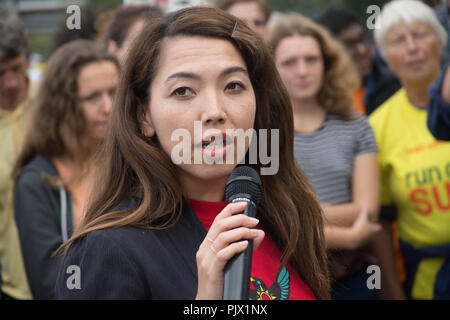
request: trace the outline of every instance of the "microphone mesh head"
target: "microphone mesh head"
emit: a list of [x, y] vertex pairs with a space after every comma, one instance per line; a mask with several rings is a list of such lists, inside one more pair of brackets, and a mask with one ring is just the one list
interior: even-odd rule
[[225, 195], [227, 202], [231, 202], [236, 195], [241, 194], [245, 194], [249, 195], [251, 200], [257, 205], [261, 199], [262, 195], [262, 187], [261, 180], [257, 172], [253, 168], [246, 166], [242, 166], [235, 168], [228, 178], [225, 190]]

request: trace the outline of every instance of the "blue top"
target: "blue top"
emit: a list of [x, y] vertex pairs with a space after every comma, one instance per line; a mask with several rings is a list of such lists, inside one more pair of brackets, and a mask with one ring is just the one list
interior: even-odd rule
[[427, 124], [430, 131], [436, 139], [450, 141], [450, 105], [444, 101], [441, 95], [441, 90], [443, 82], [448, 66], [446, 66], [437, 80], [430, 88], [428, 92], [431, 97], [428, 107], [428, 119]]

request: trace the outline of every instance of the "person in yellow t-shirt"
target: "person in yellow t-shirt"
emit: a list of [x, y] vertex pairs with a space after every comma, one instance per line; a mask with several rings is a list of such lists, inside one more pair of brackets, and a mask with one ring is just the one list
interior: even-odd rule
[[[450, 143], [436, 140], [427, 129], [427, 106], [430, 100], [427, 89], [440, 73], [440, 62], [446, 39], [445, 32], [437, 21], [431, 8], [418, 1], [405, 0], [391, 2], [384, 7], [380, 17], [381, 21], [390, 21], [375, 32], [376, 40], [383, 55], [404, 87], [373, 113], [369, 119], [374, 131], [379, 149], [379, 160], [381, 168], [381, 198], [383, 209], [393, 204], [397, 211], [397, 221], [401, 252], [403, 257], [406, 276], [404, 287], [407, 297], [414, 299], [450, 299]], [[385, 261], [384, 273], [392, 273]]]
[[0, 8], [0, 151], [0, 240], [1, 286], [0, 295], [1, 299], [31, 299], [32, 297], [28, 284], [23, 262], [17, 228], [14, 220], [13, 207], [13, 184], [11, 173], [16, 158], [20, 150], [25, 132], [28, 111], [27, 108], [30, 89], [30, 82], [27, 76], [28, 58], [28, 49], [23, 24], [12, 9], [3, 5]]

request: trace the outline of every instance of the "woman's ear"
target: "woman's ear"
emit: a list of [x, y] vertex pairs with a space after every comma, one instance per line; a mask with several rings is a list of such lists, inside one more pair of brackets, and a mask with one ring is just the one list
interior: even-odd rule
[[148, 109], [144, 107], [141, 108], [140, 117], [140, 122], [141, 130], [142, 134], [149, 138], [153, 137], [155, 135], [155, 131], [151, 120], [150, 113]]

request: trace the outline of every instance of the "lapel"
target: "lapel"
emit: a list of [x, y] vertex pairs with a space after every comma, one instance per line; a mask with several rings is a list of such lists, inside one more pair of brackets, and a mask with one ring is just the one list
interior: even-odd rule
[[178, 253], [189, 267], [190, 273], [193, 277], [196, 284], [198, 280], [196, 260], [196, 254], [207, 233], [206, 230], [187, 201], [183, 197], [183, 212], [181, 217], [177, 224], [168, 230], [165, 231], [167, 236], [172, 243], [173, 247], [178, 251]]

